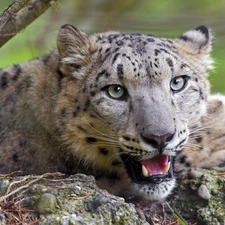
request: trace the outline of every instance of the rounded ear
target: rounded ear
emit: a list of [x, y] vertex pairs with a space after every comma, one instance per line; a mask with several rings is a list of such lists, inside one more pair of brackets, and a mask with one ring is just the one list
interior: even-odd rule
[[205, 54], [210, 52], [211, 51], [212, 39], [212, 35], [210, 31], [206, 26], [202, 25], [201, 25], [192, 30], [190, 30], [182, 34], [179, 39], [184, 42], [191, 47], [192, 51], [196, 52], [196, 54], [202, 53]]
[[57, 41], [57, 45], [59, 53], [61, 58], [65, 58], [69, 56], [74, 54], [78, 54], [82, 56], [84, 56], [88, 54], [89, 44], [90, 44], [89, 41], [88, 36], [83, 32], [79, 30], [73, 26], [68, 24], [65, 24], [59, 29]]
[[91, 42], [87, 34], [79, 30], [73, 26], [68, 24], [64, 24], [59, 30], [57, 40], [57, 45], [60, 58], [61, 66], [61, 71], [64, 73], [69, 73], [75, 76], [76, 72], [86, 65], [91, 61], [93, 54], [97, 49], [96, 44]]
[[204, 65], [205, 65], [207, 69], [213, 69], [213, 60], [210, 55], [210, 53], [212, 49], [212, 42], [213, 36], [211, 32], [206, 26], [202, 25], [200, 26], [199, 26], [194, 29], [187, 31], [180, 36], [179, 38], [175, 39], [174, 43], [176, 47], [187, 54], [191, 55], [194, 57], [199, 57], [200, 61], [201, 59]]

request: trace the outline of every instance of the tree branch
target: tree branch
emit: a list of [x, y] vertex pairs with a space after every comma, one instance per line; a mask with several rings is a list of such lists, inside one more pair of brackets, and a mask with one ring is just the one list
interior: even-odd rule
[[1, 25], [6, 21], [13, 15], [17, 13], [23, 8], [31, 1], [29, 0], [16, 0], [8, 6], [3, 12], [0, 16], [0, 25]]
[[52, 5], [58, 0], [31, 0], [33, 1], [27, 0], [17, 0], [9, 6], [2, 14], [0, 17], [1, 18], [0, 25], [2, 21], [4, 21], [2, 25], [0, 27], [0, 47], [1, 47], [9, 40], [22, 30], [42, 14]]

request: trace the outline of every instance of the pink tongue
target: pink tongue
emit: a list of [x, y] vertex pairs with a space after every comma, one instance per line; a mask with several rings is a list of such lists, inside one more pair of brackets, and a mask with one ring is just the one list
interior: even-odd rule
[[164, 170], [166, 165], [168, 164], [168, 156], [166, 155], [161, 154], [159, 155], [158, 155], [150, 159], [145, 160], [141, 161], [141, 164], [145, 166], [149, 173], [150, 174], [155, 175], [153, 174], [158, 174], [163, 173]]

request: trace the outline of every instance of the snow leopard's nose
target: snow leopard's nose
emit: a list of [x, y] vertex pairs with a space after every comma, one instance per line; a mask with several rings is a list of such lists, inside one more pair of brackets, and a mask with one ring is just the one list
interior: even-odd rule
[[171, 141], [175, 133], [175, 131], [170, 131], [172, 132], [169, 132], [161, 136], [159, 136], [152, 134], [141, 134], [141, 138], [148, 144], [152, 145], [153, 147], [157, 149], [161, 152], [162, 152], [164, 148], [168, 143], [170, 141]]

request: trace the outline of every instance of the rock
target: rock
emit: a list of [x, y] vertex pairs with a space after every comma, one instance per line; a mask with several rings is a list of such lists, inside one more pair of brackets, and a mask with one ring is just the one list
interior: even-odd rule
[[6, 192], [8, 187], [10, 183], [9, 180], [3, 179], [0, 181], [0, 194], [2, 195], [6, 193], [4, 192]]
[[[175, 189], [173, 195], [169, 198], [167, 200], [173, 209], [176, 209], [181, 217], [185, 220], [185, 224], [195, 224], [216, 225], [220, 225], [225, 224], [225, 175], [225, 166], [223, 167], [217, 167], [206, 169], [197, 168], [196, 170], [202, 174], [200, 177], [196, 176], [196, 178], [190, 179], [189, 174], [190, 171], [186, 171], [183, 173], [181, 178], [178, 178], [178, 182], [177, 189]], [[170, 213], [169, 211], [166, 213]]]
[[[38, 222], [38, 224], [45, 225], [59, 224], [64, 225], [75, 225], [83, 224], [81, 225], [98, 224], [111, 224], [118, 225], [122, 224], [131, 225], [149, 225], [144, 216], [140, 217], [134, 205], [130, 203], [126, 203], [123, 198], [109, 194], [108, 192], [99, 188], [96, 184], [94, 177], [81, 174], [74, 175], [67, 178], [58, 173], [54, 176], [49, 173], [50, 174], [39, 176], [16, 177], [17, 180], [24, 189], [17, 193], [17, 199], [14, 195], [16, 201], [19, 201], [24, 213], [28, 214], [32, 210], [32, 216], [26, 216], [26, 218], [32, 218]], [[24, 221], [23, 219], [20, 224], [29, 224], [30, 220]], [[10, 221], [10, 224], [15, 224], [15, 221]], [[42, 179], [43, 177], [47, 177], [49, 179]], [[33, 180], [36, 180], [35, 184], [32, 183]], [[27, 213], [25, 210], [27, 206], [28, 208]], [[3, 214], [3, 218], [8, 216]]]
[[208, 190], [206, 186], [204, 184], [200, 184], [202, 185], [198, 188], [197, 192], [199, 197], [200, 197], [205, 200], [209, 200], [211, 196], [211, 195]]
[[6, 223], [5, 219], [5, 215], [0, 211], [0, 223], [1, 225], [5, 225]]
[[[143, 225], [152, 224], [160, 225], [163, 224], [177, 224], [177, 220], [171, 211], [165, 203], [149, 202], [135, 202], [136, 207], [130, 203], [126, 203], [123, 198], [109, 194], [108, 192], [98, 188], [94, 177], [79, 174], [65, 178], [62, 174], [57, 173], [53, 174], [49, 173], [41, 176], [10, 177], [7, 182], [3, 181], [2, 190], [0, 184], [0, 192], [3, 193], [3, 197], [4, 201], [0, 202], [0, 224], [30, 224], [35, 222], [41, 225], [50, 225], [54, 224], [69, 225], [110, 224], [116, 225], [125, 224]], [[177, 187], [171, 196], [166, 200], [173, 209], [179, 212], [179, 215], [186, 221], [185, 224], [197, 224], [197, 220], [200, 224], [213, 225], [224, 224], [225, 220], [225, 194], [224, 190], [225, 184], [225, 166], [224, 168], [202, 169], [195, 169], [203, 175], [199, 176], [193, 176], [197, 178], [189, 179], [188, 170], [182, 179], [178, 179]], [[14, 208], [15, 215], [11, 211], [7, 211], [8, 207]], [[5, 175], [0, 181], [5, 180]], [[204, 177], [208, 177], [209, 183]], [[17, 216], [19, 211], [20, 217]]]
[[55, 209], [56, 205], [56, 198], [53, 194], [49, 193], [46, 193], [42, 194], [38, 202], [37, 207], [38, 211], [40, 214], [53, 213]]
[[195, 179], [200, 177], [204, 174], [196, 170], [192, 169], [191, 169], [188, 174], [188, 177], [191, 179]]

